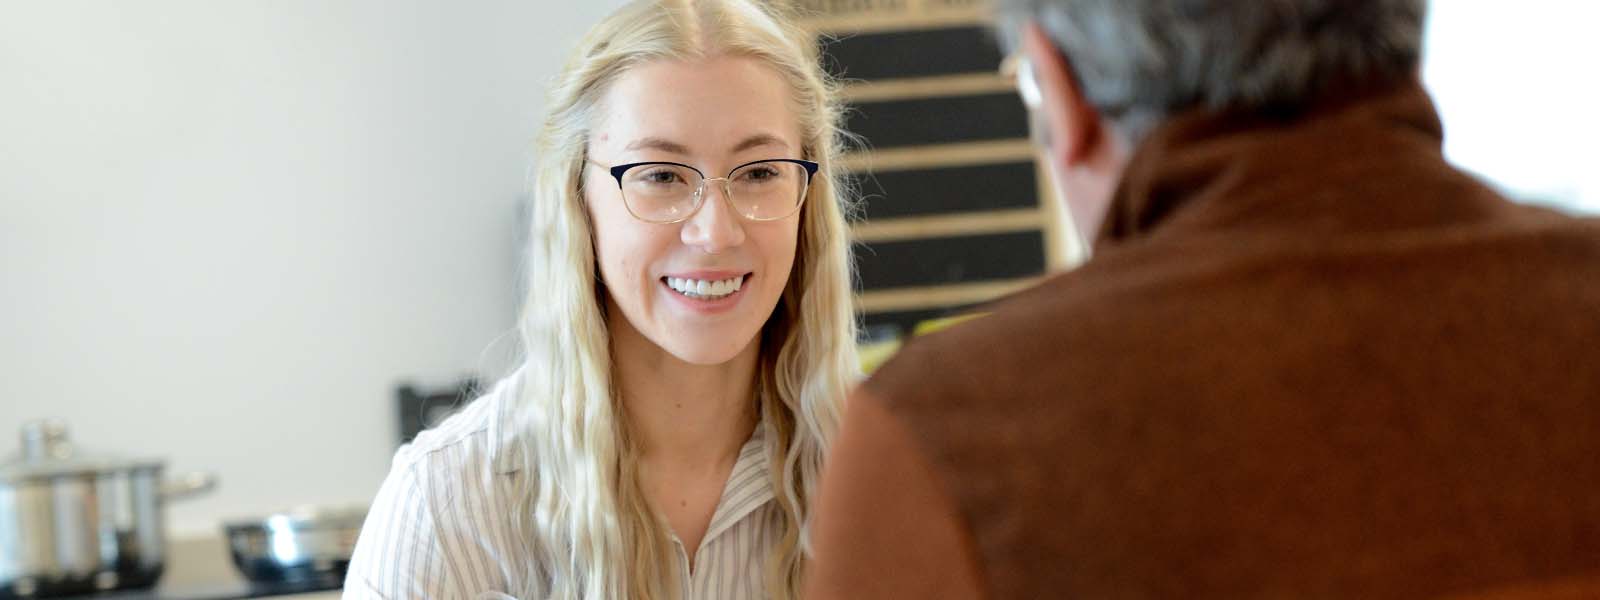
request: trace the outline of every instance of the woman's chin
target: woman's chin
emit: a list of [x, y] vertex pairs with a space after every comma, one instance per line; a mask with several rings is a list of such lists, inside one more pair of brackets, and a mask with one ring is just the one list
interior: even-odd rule
[[752, 339], [744, 339], [738, 343], [731, 342], [724, 338], [717, 339], [710, 336], [704, 336], [708, 339], [692, 339], [699, 336], [693, 336], [689, 339], [681, 338], [658, 343], [666, 351], [685, 363], [701, 366], [713, 366], [728, 363], [736, 358], [751, 345]]

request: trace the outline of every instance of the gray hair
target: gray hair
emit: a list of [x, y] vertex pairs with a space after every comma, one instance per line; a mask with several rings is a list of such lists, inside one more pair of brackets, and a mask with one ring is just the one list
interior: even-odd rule
[[1333, 85], [1412, 76], [1418, 66], [1426, 0], [998, 0], [996, 10], [999, 37], [1010, 50], [1019, 45], [1022, 25], [1036, 21], [1066, 56], [1088, 101], [1111, 121], [1116, 131], [1135, 141], [1171, 115], [1192, 108], [1262, 109], [1300, 106]]

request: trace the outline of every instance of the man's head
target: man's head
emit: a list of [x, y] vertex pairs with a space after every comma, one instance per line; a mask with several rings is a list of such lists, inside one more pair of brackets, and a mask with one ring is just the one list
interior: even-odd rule
[[1341, 85], [1413, 77], [1418, 65], [1426, 0], [998, 0], [996, 14], [1001, 42], [1023, 57], [1021, 83], [1038, 85], [1038, 103], [1029, 107], [1035, 118], [1035, 135], [1080, 234], [1091, 240], [1101, 224], [1129, 154], [1146, 133], [1172, 116], [1193, 109], [1266, 109], [1303, 105]]

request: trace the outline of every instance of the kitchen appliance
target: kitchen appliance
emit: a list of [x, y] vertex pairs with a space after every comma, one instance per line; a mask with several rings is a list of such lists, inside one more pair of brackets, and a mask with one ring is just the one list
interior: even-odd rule
[[208, 491], [216, 486], [215, 474], [195, 473], [173, 480], [163, 479], [164, 460], [132, 459], [85, 452], [71, 443], [66, 425], [58, 421], [39, 421], [26, 424], [21, 431], [22, 452], [0, 464], [0, 599], [44, 597], [151, 586], [162, 575], [166, 550], [164, 504]]
[[244, 576], [256, 584], [319, 584], [336, 587], [342, 583], [361, 528], [366, 516], [366, 507], [329, 508], [301, 507], [292, 510], [263, 517], [231, 521], [224, 525], [224, 530], [234, 562]]

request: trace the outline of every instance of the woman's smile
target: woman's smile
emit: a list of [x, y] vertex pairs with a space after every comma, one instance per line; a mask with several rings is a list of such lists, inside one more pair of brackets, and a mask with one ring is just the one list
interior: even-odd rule
[[730, 311], [738, 305], [748, 282], [753, 278], [754, 272], [723, 271], [696, 271], [678, 272], [660, 277], [658, 281], [665, 289], [665, 294], [677, 305], [699, 314], [717, 314]]

